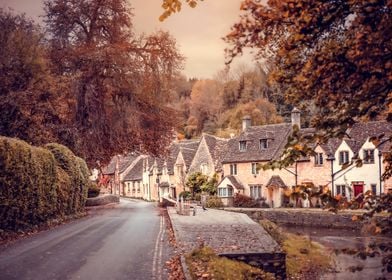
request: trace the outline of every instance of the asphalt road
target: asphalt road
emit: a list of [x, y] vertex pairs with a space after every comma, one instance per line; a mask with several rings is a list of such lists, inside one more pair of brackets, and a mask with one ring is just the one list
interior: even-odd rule
[[170, 247], [166, 230], [165, 221], [154, 204], [135, 200], [122, 200], [120, 204], [114, 208], [95, 211], [87, 217], [35, 235], [0, 249], [0, 279], [30, 279], [34, 280], [61, 279], [115, 280], [120, 279], [167, 279], [167, 274], [164, 266], [170, 255]]

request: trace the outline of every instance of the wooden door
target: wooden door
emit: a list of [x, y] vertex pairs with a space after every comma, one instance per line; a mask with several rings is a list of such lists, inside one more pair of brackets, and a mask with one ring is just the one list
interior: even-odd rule
[[354, 186], [353, 184], [354, 192], [354, 197], [355, 197], [361, 193], [363, 193], [363, 186], [364, 188], [363, 184], [355, 184]]

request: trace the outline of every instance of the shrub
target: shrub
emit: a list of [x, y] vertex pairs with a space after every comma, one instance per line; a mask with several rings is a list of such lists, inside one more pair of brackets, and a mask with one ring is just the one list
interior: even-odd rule
[[191, 198], [191, 192], [187, 191], [184, 191], [180, 193], [178, 197], [180, 198], [183, 197], [184, 199], [188, 199]]
[[209, 208], [220, 208], [224, 206], [222, 200], [219, 198], [215, 196], [212, 196], [208, 198], [206, 202], [206, 207]]
[[87, 197], [89, 198], [93, 198], [98, 196], [100, 192], [100, 188], [94, 183], [91, 183], [88, 188], [88, 193]]
[[52, 144], [49, 149], [34, 147], [20, 140], [0, 136], [0, 229], [14, 231], [27, 229], [67, 215], [75, 214], [83, 210], [87, 192], [88, 177], [86, 181], [88, 170], [84, 161], [75, 157], [71, 151], [62, 145]]
[[237, 194], [239, 193], [235, 194], [233, 201], [233, 206], [236, 207], [251, 208], [255, 208], [260, 207], [260, 201], [258, 201], [248, 196], [241, 194]]

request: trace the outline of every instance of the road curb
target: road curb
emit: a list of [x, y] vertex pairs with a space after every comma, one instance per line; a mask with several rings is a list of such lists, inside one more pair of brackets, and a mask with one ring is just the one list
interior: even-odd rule
[[[191, 274], [190, 274], [188, 266], [187, 266], [185, 258], [183, 254], [181, 254], [180, 259], [180, 261], [185, 280], [192, 280]], [[174, 235], [175, 238], [177, 242], [178, 246], [180, 246], [179, 244], [179, 240], [177, 232], [172, 218], [170, 212], [170, 210], [175, 209], [174, 207], [167, 207], [167, 213], [170, 220], [170, 224], [172, 228]]]

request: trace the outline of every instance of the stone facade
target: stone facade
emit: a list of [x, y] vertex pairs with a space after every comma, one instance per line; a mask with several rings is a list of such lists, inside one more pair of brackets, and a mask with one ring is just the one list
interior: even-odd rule
[[318, 144], [314, 150], [317, 154], [321, 154], [323, 159], [322, 164], [315, 162], [315, 157], [310, 157], [307, 159], [297, 162], [297, 167], [298, 181], [297, 179], [298, 184], [313, 183], [316, 187], [323, 186], [329, 186], [331, 183], [331, 161], [328, 157], [328, 155], [324, 149]]
[[[252, 174], [252, 163], [263, 164], [267, 162], [240, 162], [238, 163], [227, 163], [223, 164], [223, 168], [224, 174], [231, 174], [231, 169], [230, 165], [236, 164], [237, 173], [235, 176], [238, 180], [244, 187], [243, 194], [256, 198], [260, 198], [251, 193], [251, 186], [261, 186], [261, 195], [271, 207], [280, 207], [283, 201], [282, 197], [284, 192], [284, 188], [267, 188], [266, 186], [272, 176], [280, 176], [280, 177], [288, 188], [295, 185], [295, 175], [284, 169], [278, 170], [264, 170], [260, 169], [257, 174]], [[289, 171], [295, 172], [294, 168], [288, 168]]]

